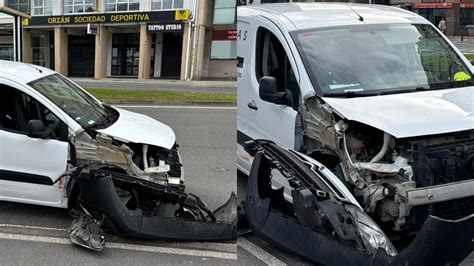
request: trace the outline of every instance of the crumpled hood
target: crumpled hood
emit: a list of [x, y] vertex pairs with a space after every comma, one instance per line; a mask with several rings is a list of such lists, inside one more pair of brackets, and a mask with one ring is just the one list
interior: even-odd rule
[[154, 119], [144, 115], [113, 107], [113, 108], [119, 112], [119, 117], [117, 121], [109, 127], [105, 129], [101, 129], [96, 131], [121, 141], [158, 146], [168, 149], [172, 148], [176, 141], [174, 132], [170, 127]]
[[461, 88], [389, 95], [352, 98], [337, 98], [323, 97], [323, 99], [333, 108], [335, 112], [347, 119], [359, 122], [384, 131], [397, 138], [401, 138], [417, 136], [439, 134], [474, 129], [474, 87]]

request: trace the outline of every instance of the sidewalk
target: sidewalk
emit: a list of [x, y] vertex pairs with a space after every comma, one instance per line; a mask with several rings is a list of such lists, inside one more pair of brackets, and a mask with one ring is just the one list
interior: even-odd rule
[[461, 36], [448, 36], [448, 37], [458, 49], [460, 49], [463, 54], [474, 54], [474, 36], [465, 36], [463, 37], [463, 41], [461, 41]]
[[84, 88], [113, 89], [142, 90], [164, 91], [181, 92], [194, 92], [217, 93], [236, 94], [236, 81], [216, 81], [212, 80], [198, 81], [186, 81], [162, 79], [152, 79], [146, 80], [115, 78], [98, 79], [86, 78], [70, 78]]

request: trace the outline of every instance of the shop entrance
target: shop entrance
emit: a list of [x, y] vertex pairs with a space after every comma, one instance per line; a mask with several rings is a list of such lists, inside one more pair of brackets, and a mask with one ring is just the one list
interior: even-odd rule
[[94, 77], [95, 57], [95, 35], [86, 35], [82, 36], [68, 35], [68, 46], [69, 44], [68, 53], [68, 75], [74, 77]]
[[183, 33], [164, 33], [163, 38], [162, 58], [161, 77], [164, 78], [179, 78], [181, 71], [182, 48], [183, 42]]
[[435, 26], [437, 27], [442, 17], [445, 17], [446, 19], [446, 15], [447, 9], [418, 9], [418, 14], [419, 14], [428, 20]]

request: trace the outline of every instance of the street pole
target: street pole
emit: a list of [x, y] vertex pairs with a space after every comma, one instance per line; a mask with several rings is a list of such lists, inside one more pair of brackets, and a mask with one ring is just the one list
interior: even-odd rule
[[[197, 13], [198, 13], [197, 6], [197, 1], [199, 0], [194, 0], [193, 7], [193, 16], [191, 20], [189, 22], [188, 37], [188, 41], [187, 46], [188, 48], [186, 52], [186, 63], [185, 76], [185, 80], [189, 80], [188, 81], [192, 79], [192, 67], [193, 61], [192, 63], [193, 58], [191, 55], [194, 49], [195, 28]], [[191, 38], [193, 38], [193, 47], [191, 47]]]
[[22, 24], [21, 17], [16, 15], [14, 15], [13, 36], [13, 42], [14, 50], [13, 48], [14, 54], [14, 61], [18, 62], [22, 62], [23, 61], [22, 54]]
[[189, 80], [193, 80], [194, 70], [195, 66], [196, 50], [196, 44], [197, 32], [195, 31], [199, 30], [198, 26], [198, 19], [199, 13], [198, 11], [200, 7], [199, 4], [199, 0], [195, 0], [195, 14], [193, 17], [194, 22], [193, 25], [194, 30], [193, 31], [193, 40], [191, 58], [191, 68], [189, 78]]
[[22, 18], [19, 16], [15, 16], [15, 25], [17, 33], [17, 48], [16, 46], [17, 52], [17, 56], [16, 61], [18, 62], [22, 62], [23, 60], [23, 55], [22, 51], [23, 45], [22, 22]]
[[16, 18], [14, 15], [13, 20], [13, 61], [17, 62], [17, 31], [16, 22]]

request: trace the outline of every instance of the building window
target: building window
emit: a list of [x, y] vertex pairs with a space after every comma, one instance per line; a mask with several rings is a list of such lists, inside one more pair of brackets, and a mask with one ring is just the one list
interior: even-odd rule
[[32, 36], [31, 40], [32, 52], [32, 63], [39, 66], [43, 66], [43, 68], [46, 64], [45, 57], [45, 36], [43, 35], [41, 36]]
[[474, 9], [470, 8], [461, 8], [460, 11], [460, 22], [461, 26], [463, 26], [474, 25]]
[[13, 59], [13, 44], [4, 44], [0, 43], [0, 60], [7, 60], [12, 61]]
[[236, 1], [234, 0], [215, 0], [214, 13], [213, 24], [235, 24], [236, 16]]
[[236, 59], [237, 57], [237, 41], [219, 41], [213, 40], [211, 46], [211, 59]]
[[138, 76], [139, 62], [139, 41], [140, 37], [139, 34], [122, 34], [113, 34], [112, 43], [112, 52], [111, 71], [111, 75], [116, 76]]
[[24, 13], [30, 13], [30, 5], [29, 0], [7, 0], [7, 5], [8, 7]]
[[95, 8], [94, 0], [64, 0], [64, 13], [66, 14], [75, 13], [79, 13], [92, 12], [96, 11]]
[[139, 10], [140, 0], [106, 0], [106, 4], [105, 8], [106, 12], [125, 11], [137, 11]]
[[52, 0], [33, 0], [32, 3], [32, 15], [51, 15], [52, 13]]
[[422, 16], [428, 20], [434, 25], [437, 27], [442, 18], [445, 17], [446, 19], [446, 15], [447, 9], [418, 9], [418, 14]]
[[163, 10], [178, 9], [182, 9], [183, 7], [183, 0], [152, 0], [152, 10]]

